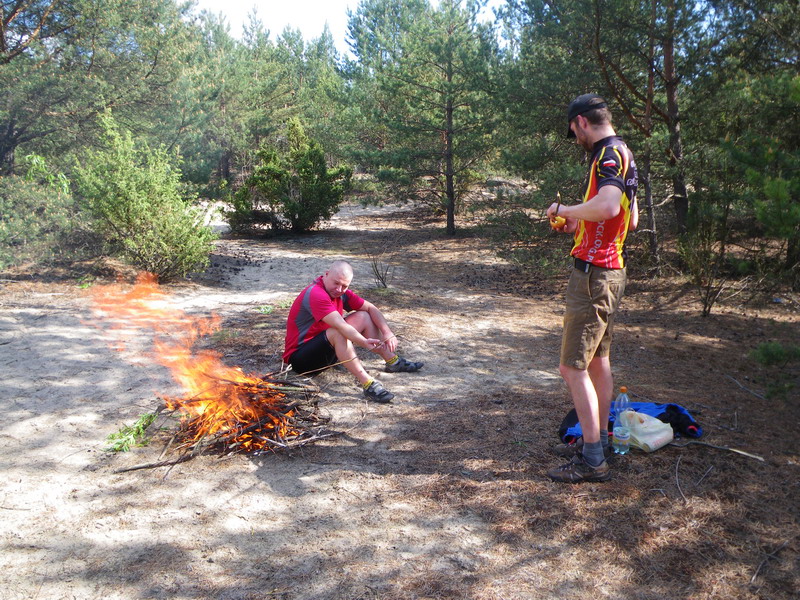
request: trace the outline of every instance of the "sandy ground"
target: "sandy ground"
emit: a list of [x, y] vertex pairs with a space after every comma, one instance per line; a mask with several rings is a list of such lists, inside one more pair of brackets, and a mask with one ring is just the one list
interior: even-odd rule
[[[118, 454], [104, 452], [106, 436], [158, 406], [160, 396], [181, 393], [167, 371], [152, 360], [150, 331], [113, 330], [93, 316], [89, 294], [74, 284], [6, 283], [0, 293], [0, 400], [4, 416], [0, 429], [1, 599], [139, 599], [571, 598], [580, 595], [598, 598], [790, 598], [798, 583], [797, 542], [798, 458], [791, 448], [776, 449], [769, 468], [786, 478], [779, 512], [761, 515], [733, 491], [672, 482], [676, 453], [657, 463], [632, 458], [611, 485], [558, 486], [543, 478], [543, 470], [559, 463], [549, 452], [569, 401], [557, 372], [562, 285], [501, 284], [506, 266], [479, 237], [448, 240], [439, 229], [408, 218], [407, 209], [348, 208], [317, 234], [283, 239], [221, 241], [211, 269], [191, 283], [167, 287], [175, 306], [195, 315], [220, 314], [224, 331], [215, 338], [228, 363], [256, 374], [278, 369], [287, 303], [334, 259], [347, 258], [356, 268], [353, 288], [383, 307], [401, 342], [401, 353], [427, 364], [418, 374], [383, 374], [378, 359], [365, 357], [365, 364], [398, 398], [389, 406], [366, 404], [348, 374], [334, 370], [317, 378], [319, 407], [342, 435], [288, 454], [198, 458], [172, 468], [116, 473], [117, 469], [156, 459], [162, 448], [153, 446]], [[627, 312], [620, 327], [632, 342], [616, 355], [617, 378], [634, 380], [633, 373], [659, 346], [638, 338], [648, 309]], [[692, 382], [668, 381], [694, 359], [681, 355], [682, 361], [653, 374], [660, 384], [646, 390], [658, 400], [691, 389]], [[598, 519], [622, 515], [636, 531], [637, 549], [598, 528]], [[368, 257], [378, 255], [393, 266], [391, 292], [375, 290]], [[724, 550], [695, 530], [727, 519], [738, 524], [723, 530], [737, 541]], [[719, 455], [718, 472], [737, 459], [745, 473], [744, 486], [759, 486], [756, 462]], [[709, 394], [705, 419], [730, 419], [729, 405]], [[676, 571], [682, 543], [698, 562], [696, 572]], [[642, 489], [637, 480], [655, 466], [663, 471], [663, 484]], [[685, 477], [697, 482], [710, 463], [687, 459]], [[785, 541], [774, 562], [761, 567], [754, 585], [747, 583], [763, 558]], [[727, 400], [745, 406], [748, 393], [729, 383]], [[755, 439], [722, 439], [761, 451]], [[740, 536], [738, 523], [747, 519], [757, 523]], [[689, 533], [681, 541], [670, 536], [672, 526]], [[674, 515], [653, 520], [678, 504]], [[785, 326], [796, 332], [796, 314]]]

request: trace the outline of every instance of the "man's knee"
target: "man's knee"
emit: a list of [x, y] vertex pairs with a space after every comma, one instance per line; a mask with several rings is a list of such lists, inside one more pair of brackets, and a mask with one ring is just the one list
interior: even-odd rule
[[352, 344], [346, 337], [331, 327], [330, 329], [326, 330], [326, 336], [330, 345], [336, 350], [345, 348], [349, 348]]
[[595, 356], [590, 362], [588, 366], [588, 372], [601, 372], [610, 371], [610, 358], [607, 356]]
[[371, 317], [366, 311], [356, 311], [351, 313], [345, 317], [346, 322], [349, 324], [362, 334], [369, 329], [374, 327]]
[[562, 363], [559, 366], [559, 370], [561, 375], [564, 380], [568, 382], [578, 376], [585, 371]]

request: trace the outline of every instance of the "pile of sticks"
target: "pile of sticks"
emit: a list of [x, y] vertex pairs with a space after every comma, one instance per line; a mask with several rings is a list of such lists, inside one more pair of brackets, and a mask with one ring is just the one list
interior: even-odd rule
[[[315, 406], [309, 402], [317, 390], [305, 384], [279, 379], [272, 375], [267, 375], [255, 383], [239, 382], [216, 379], [217, 383], [226, 386], [236, 386], [239, 397], [244, 399], [249, 417], [243, 420], [233, 413], [225, 415], [224, 425], [215, 429], [213, 433], [202, 433], [209, 430], [205, 415], [191, 416], [186, 407], [194, 402], [203, 401], [194, 399], [166, 399], [164, 404], [157, 410], [159, 417], [148, 427], [158, 431], [163, 429], [166, 422], [179, 418], [179, 422], [164, 447], [157, 461], [118, 469], [116, 473], [175, 465], [204, 454], [229, 455], [239, 453], [258, 455], [269, 452], [293, 449], [340, 434], [326, 429], [329, 418], [320, 416]], [[178, 456], [166, 458], [168, 453]]]

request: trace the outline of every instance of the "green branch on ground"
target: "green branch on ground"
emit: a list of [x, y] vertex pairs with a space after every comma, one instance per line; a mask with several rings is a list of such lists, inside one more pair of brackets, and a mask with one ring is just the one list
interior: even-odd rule
[[132, 447], [148, 446], [149, 440], [146, 435], [147, 428], [154, 422], [157, 417], [157, 413], [146, 413], [141, 415], [133, 425], [129, 426], [124, 426], [118, 431], [109, 435], [105, 440], [110, 444], [105, 450], [109, 452], [127, 452]]

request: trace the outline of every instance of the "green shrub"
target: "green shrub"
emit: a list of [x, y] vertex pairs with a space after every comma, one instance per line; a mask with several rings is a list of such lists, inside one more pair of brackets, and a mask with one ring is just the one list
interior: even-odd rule
[[786, 367], [791, 362], [800, 360], [800, 346], [784, 346], [777, 342], [766, 342], [759, 345], [756, 349], [751, 352], [751, 357], [764, 366], [770, 367], [775, 366], [782, 368]]
[[95, 226], [114, 252], [133, 265], [156, 275], [163, 280], [184, 276], [207, 266], [214, 236], [210, 229], [202, 224], [202, 214], [181, 197], [180, 171], [163, 146], [152, 151], [145, 142], [135, 143], [129, 131], [119, 131], [111, 116], [107, 114], [101, 118], [107, 148], [87, 153], [85, 162], [76, 168], [76, 181], [78, 193], [95, 222]]
[[234, 212], [229, 215], [231, 225], [234, 229], [243, 230], [255, 225], [268, 225], [276, 230], [289, 226], [295, 232], [308, 231], [333, 215], [341, 202], [344, 194], [349, 189], [352, 170], [344, 166], [328, 169], [321, 145], [307, 137], [298, 119], [291, 119], [288, 125], [288, 147], [282, 151], [272, 147], [263, 147], [258, 154], [259, 163], [252, 174], [234, 196]]
[[766, 342], [761, 344], [750, 353], [750, 357], [760, 364], [773, 370], [767, 383], [766, 397], [771, 399], [778, 398], [788, 398], [789, 393], [796, 388], [797, 372], [788, 368], [790, 364], [800, 361], [800, 346], [794, 345], [785, 346], [777, 342]]
[[15, 176], [0, 178], [0, 270], [27, 260], [41, 260], [51, 258], [59, 254], [60, 243], [69, 232], [73, 224], [74, 202], [69, 193], [56, 186]]
[[727, 252], [730, 231], [729, 218], [731, 207], [730, 195], [723, 194], [717, 189], [696, 191], [689, 215], [688, 232], [682, 236], [678, 243], [678, 250], [686, 271], [697, 290], [702, 304], [702, 316], [708, 316], [723, 293], [729, 286], [733, 273], [728, 269]]

